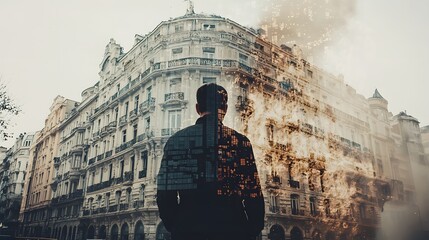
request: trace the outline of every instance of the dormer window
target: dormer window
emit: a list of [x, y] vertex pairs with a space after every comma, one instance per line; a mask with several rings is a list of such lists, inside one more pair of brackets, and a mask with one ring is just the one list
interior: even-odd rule
[[216, 26], [213, 24], [203, 24], [203, 30], [214, 30]]

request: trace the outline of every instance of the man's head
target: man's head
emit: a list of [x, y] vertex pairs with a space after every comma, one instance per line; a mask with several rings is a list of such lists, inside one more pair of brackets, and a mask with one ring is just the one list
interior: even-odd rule
[[196, 99], [197, 97], [196, 112], [201, 116], [212, 113], [217, 113], [221, 121], [222, 121], [225, 114], [226, 114], [227, 108], [228, 94], [226, 90], [221, 86], [214, 83], [208, 83], [210, 84], [205, 84], [198, 89]]

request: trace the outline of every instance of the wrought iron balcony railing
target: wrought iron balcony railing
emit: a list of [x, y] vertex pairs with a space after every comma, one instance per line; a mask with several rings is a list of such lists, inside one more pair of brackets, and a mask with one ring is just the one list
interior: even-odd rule
[[155, 98], [152, 97], [148, 99], [139, 105], [141, 114], [145, 114], [147, 112], [151, 109], [155, 107]]

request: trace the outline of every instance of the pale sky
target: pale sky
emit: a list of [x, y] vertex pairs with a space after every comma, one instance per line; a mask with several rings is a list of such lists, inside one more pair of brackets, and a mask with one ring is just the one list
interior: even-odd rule
[[[103, 57], [106, 45], [112, 37], [128, 51], [134, 42], [134, 34], [143, 35], [154, 29], [161, 21], [185, 14], [187, 4], [183, 0], [131, 1], [96, 0], [56, 1], [34, 1], [0, 0], [0, 77], [6, 84], [11, 95], [22, 108], [23, 112], [19, 116], [14, 118], [14, 126], [10, 129], [17, 137], [20, 132], [33, 132], [42, 129], [53, 100], [57, 95], [79, 101], [81, 92], [98, 81], [99, 65]], [[344, 25], [333, 33], [335, 41], [315, 64], [336, 75], [343, 74], [346, 82], [366, 97], [370, 97], [376, 87], [389, 102], [389, 109], [394, 115], [404, 110], [421, 121], [420, 126], [429, 125], [428, 97], [429, 83], [426, 79], [425, 71], [429, 69], [429, 35], [428, 20], [429, 1], [367, 0], [358, 0], [354, 14], [348, 18]], [[214, 14], [229, 18], [243, 25], [257, 28], [262, 12], [261, 0], [194, 0], [195, 11]], [[14, 141], [7, 141], [0, 144], [9, 147]], [[283, 0], [264, 0], [264, 2], [274, 2]]]

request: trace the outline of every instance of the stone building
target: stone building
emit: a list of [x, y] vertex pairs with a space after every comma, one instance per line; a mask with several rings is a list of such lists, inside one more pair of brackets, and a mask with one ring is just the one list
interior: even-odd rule
[[[306, 61], [299, 47], [277, 46], [267, 41], [256, 31], [219, 16], [196, 14], [189, 8], [186, 15], [162, 22], [146, 36], [135, 35], [135, 45], [127, 52], [112, 39], [107, 45], [100, 66], [100, 79], [96, 85], [84, 91], [81, 104], [64, 99], [53, 105], [61, 107], [61, 116], [52, 130], [48, 121], [32, 148], [27, 191], [22, 209], [23, 235], [41, 235], [67, 240], [80, 239], [168, 239], [168, 235], [159, 217], [156, 204], [156, 179], [166, 140], [179, 129], [193, 124], [198, 116], [194, 109], [196, 91], [203, 83], [216, 82], [225, 87], [229, 93], [229, 108], [224, 124], [246, 134], [252, 143], [266, 202], [266, 225], [259, 239], [374, 239], [380, 225], [380, 216], [386, 201], [402, 202], [413, 197], [415, 190], [411, 164], [393, 159], [391, 153], [397, 145], [387, 102], [377, 90], [371, 98], [366, 99], [345, 83], [341, 76], [333, 76]], [[399, 141], [406, 135], [397, 135]]]
[[3, 161], [2, 169], [3, 175], [0, 188], [1, 195], [0, 200], [0, 213], [1, 225], [8, 228], [10, 233], [13, 234], [17, 231], [19, 212], [26, 173], [27, 165], [28, 165], [29, 149], [35, 134], [29, 133], [30, 134], [24, 133], [19, 135], [14, 144], [7, 152], [7, 155], [2, 159]]
[[30, 149], [27, 171], [23, 193], [23, 198], [20, 209], [20, 220], [23, 224], [22, 232], [26, 235], [35, 236], [44, 236], [50, 234], [52, 222], [50, 218], [51, 212], [50, 204], [52, 199], [52, 191], [51, 186], [54, 169], [54, 159], [58, 154], [58, 150], [60, 138], [60, 132], [58, 128], [60, 124], [64, 119], [66, 115], [74, 107], [75, 102], [57, 95], [50, 109], [50, 113], [45, 121], [45, 125], [43, 129], [35, 134]]

